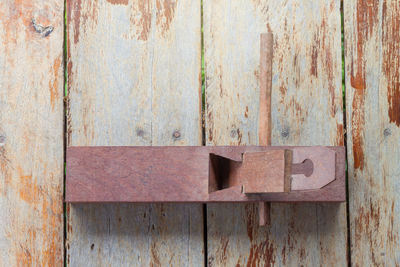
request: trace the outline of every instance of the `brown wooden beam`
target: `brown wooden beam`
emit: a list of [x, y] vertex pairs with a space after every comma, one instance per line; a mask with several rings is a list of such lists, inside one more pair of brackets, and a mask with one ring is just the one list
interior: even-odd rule
[[[67, 152], [66, 202], [212, 202], [256, 202], [260, 201], [277, 202], [336, 202], [345, 201], [345, 151], [343, 147], [279, 147], [247, 146], [217, 147], [195, 146], [191, 147], [68, 147]], [[294, 154], [304, 153], [308, 150], [311, 156], [316, 150], [334, 154], [333, 162], [320, 162], [310, 165], [300, 162], [293, 162], [293, 166], [297, 165], [295, 174], [288, 175], [285, 171], [290, 170], [283, 152], [290, 151]], [[315, 172], [321, 176], [311, 178], [325, 181], [327, 177], [333, 177], [333, 181], [319, 189], [305, 190], [293, 190], [286, 192], [289, 187], [285, 182], [288, 176], [301, 175], [302, 173], [311, 177]], [[323, 173], [324, 166], [334, 164], [334, 168]], [[314, 168], [310, 175], [310, 166]], [[257, 184], [250, 183], [257, 180]]]

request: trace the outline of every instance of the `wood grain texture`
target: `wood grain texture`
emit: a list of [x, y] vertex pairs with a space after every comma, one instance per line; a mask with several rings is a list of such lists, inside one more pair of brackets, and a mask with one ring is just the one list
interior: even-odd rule
[[262, 146], [270, 146], [271, 144], [272, 125], [271, 110], [272, 82], [273, 42], [273, 37], [272, 33], [264, 33], [260, 35], [260, 51], [259, 90], [259, 107], [258, 130], [258, 137], [259, 141], [258, 144]]
[[[227, 147], [219, 146], [203, 146], [145, 147], [125, 146], [103, 147], [68, 147], [67, 152], [66, 201], [75, 203], [90, 202], [224, 202], [251, 202], [264, 199], [278, 202], [299, 201], [345, 201], [345, 152], [344, 147], [287, 147], [231, 146]], [[318, 190], [296, 190], [288, 193], [284, 191], [285, 165], [285, 151], [291, 151], [295, 154], [304, 153], [311, 156], [316, 150], [322, 159], [326, 155], [334, 154], [332, 159], [321, 162], [315, 161], [315, 168], [311, 168], [312, 176], [306, 178], [324, 181], [325, 177], [333, 177], [334, 181]], [[325, 167], [333, 164], [333, 169], [325, 172]], [[308, 168], [302, 170], [297, 174], [306, 174]]]
[[[340, 10], [340, 0], [320, 1], [303, 0], [275, 1], [220, 1], [204, 1], [204, 29], [206, 84], [206, 141], [208, 145], [229, 145], [256, 144], [258, 140], [257, 131], [258, 119], [260, 33], [271, 31], [274, 35], [274, 48], [272, 90], [272, 144], [299, 145], [343, 145], [343, 117], [341, 87]], [[309, 266], [347, 266], [347, 234], [345, 205], [311, 204], [271, 204], [271, 226], [258, 228], [258, 208], [254, 205], [210, 204], [207, 209], [208, 249], [208, 262], [210, 266], [300, 265]]]
[[[271, 111], [272, 78], [273, 43], [273, 34], [269, 32], [260, 34], [260, 50], [259, 91], [259, 108], [258, 133], [259, 145], [271, 145], [272, 124]], [[259, 211], [259, 225], [263, 226], [270, 223], [270, 210], [271, 204], [269, 203], [260, 202], [258, 207]], [[290, 191], [290, 175], [286, 172], [284, 182], [285, 191]], [[292, 158], [290, 152], [285, 154], [290, 156], [284, 160], [291, 162]], [[286, 164], [286, 169], [291, 167], [291, 163]]]
[[400, 1], [359, 1], [344, 1], [346, 82], [346, 99], [349, 175], [349, 195], [351, 255], [351, 261], [354, 266], [400, 266], [400, 195], [399, 167], [400, 157], [399, 149], [400, 131], [400, 21], [399, 15], [400, 9]]
[[[200, 2], [159, 0], [137, 1], [113, 1], [109, 0], [93, 1], [67, 0], [68, 22], [68, 72], [69, 76], [68, 145], [201, 145], [200, 94], [200, 42]], [[67, 248], [67, 262], [72, 266], [199, 266], [204, 265], [202, 205], [173, 205], [101, 204], [97, 205], [68, 205]]]
[[0, 266], [63, 266], [63, 89], [63, 1], [0, 1], [0, 215]]

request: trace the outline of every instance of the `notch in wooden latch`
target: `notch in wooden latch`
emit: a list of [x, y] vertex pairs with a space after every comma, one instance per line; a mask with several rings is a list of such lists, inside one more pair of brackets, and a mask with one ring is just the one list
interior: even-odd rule
[[240, 160], [232, 158], [227, 155], [210, 154], [209, 187], [209, 193], [237, 186], [241, 186], [241, 193], [246, 194], [275, 193], [290, 192], [290, 184], [292, 157], [292, 151], [287, 149], [272, 150], [242, 153]]

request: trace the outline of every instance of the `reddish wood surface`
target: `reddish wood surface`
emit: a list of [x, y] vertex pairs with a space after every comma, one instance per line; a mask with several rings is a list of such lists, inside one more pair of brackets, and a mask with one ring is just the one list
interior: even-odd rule
[[336, 151], [335, 180], [321, 189], [317, 190], [294, 191], [287, 193], [243, 194], [242, 185], [224, 184], [213, 190], [208, 186], [210, 153], [227, 158], [233, 161], [242, 161], [242, 153], [289, 149], [295, 151], [305, 147], [265, 147], [251, 146], [209, 147], [193, 146], [191, 147], [69, 147], [67, 152], [66, 202], [245, 202], [268, 201], [280, 202], [319, 201], [328, 202], [345, 201], [345, 154], [343, 147], [325, 147], [330, 151]]
[[284, 192], [285, 187], [284, 183], [285, 171], [285, 150], [274, 150], [276, 151], [271, 151], [251, 153], [247, 153], [243, 154], [243, 168], [239, 169], [238, 177], [247, 177], [246, 181], [242, 182], [243, 186], [243, 192], [247, 194], [252, 193], [282, 192]]
[[[204, 149], [199, 152], [204, 153], [209, 155], [209, 167], [205, 166], [205, 170], [209, 170], [206, 175], [201, 179], [208, 180], [209, 193], [228, 188], [237, 186], [241, 187], [243, 193], [257, 193], [280, 192], [284, 192], [285, 172], [285, 150], [278, 149], [258, 152], [246, 152], [242, 154], [239, 152], [240, 161], [234, 160], [214, 154], [209, 153]], [[207, 161], [203, 163], [207, 166]]]
[[[264, 146], [271, 146], [271, 104], [272, 82], [272, 68], [273, 46], [273, 37], [272, 33], [264, 33], [260, 35], [260, 75], [259, 80], [260, 84], [259, 107], [258, 134], [259, 145]], [[270, 203], [259, 202], [259, 224], [264, 225], [269, 224], [270, 216]], [[284, 180], [285, 187], [290, 187], [287, 179]], [[289, 188], [286, 188], [288, 192]]]
[[260, 35], [260, 75], [259, 79], [260, 83], [260, 91], [259, 114], [258, 135], [259, 145], [263, 146], [267, 146], [271, 145], [271, 104], [272, 82], [272, 68], [273, 46], [273, 37], [272, 33], [265, 33]]

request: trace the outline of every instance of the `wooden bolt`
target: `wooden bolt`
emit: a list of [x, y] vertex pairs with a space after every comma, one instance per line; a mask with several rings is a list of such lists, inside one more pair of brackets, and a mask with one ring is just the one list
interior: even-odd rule
[[[259, 145], [262, 146], [271, 146], [271, 103], [272, 81], [272, 69], [273, 47], [273, 37], [272, 33], [264, 33], [260, 35], [260, 90], [259, 113], [259, 129], [258, 127]], [[262, 226], [270, 223], [270, 203], [259, 202], [259, 225]]]

